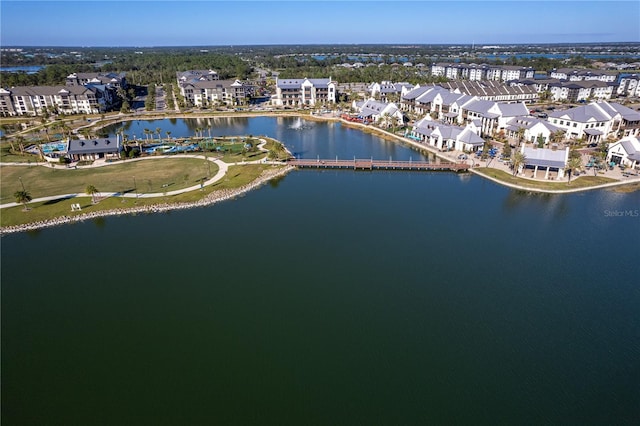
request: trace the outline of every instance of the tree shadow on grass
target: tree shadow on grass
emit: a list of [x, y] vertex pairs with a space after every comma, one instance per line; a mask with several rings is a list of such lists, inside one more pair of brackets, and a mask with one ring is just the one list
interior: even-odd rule
[[57, 203], [71, 199], [72, 198], [57, 198], [59, 199], [49, 200], [43, 203], [44, 206], [53, 205], [57, 204]]

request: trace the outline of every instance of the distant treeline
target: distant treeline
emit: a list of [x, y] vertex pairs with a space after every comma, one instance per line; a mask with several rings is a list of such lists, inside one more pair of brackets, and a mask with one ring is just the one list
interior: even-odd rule
[[[220, 79], [248, 79], [251, 75], [252, 68], [249, 63], [234, 55], [204, 52], [148, 52], [140, 54], [133, 51], [128, 51], [112, 57], [99, 66], [95, 63], [82, 62], [79, 58], [75, 64], [61, 64], [57, 63], [49, 64], [45, 61], [38, 65], [48, 65], [38, 72], [33, 74], [19, 73], [1, 73], [1, 86], [6, 87], [28, 85], [57, 85], [64, 84], [67, 76], [74, 72], [126, 72], [128, 82], [137, 85], [147, 85], [153, 83], [176, 81], [176, 72], [194, 69], [212, 69], [218, 72]], [[11, 64], [3, 62], [3, 66], [21, 66], [34, 65], [25, 63]]]
[[[583, 54], [595, 53], [605, 50], [611, 54], [637, 51], [638, 44], [611, 43], [607, 44], [571, 45], [502, 46], [495, 50], [474, 48], [466, 45], [413, 45], [409, 46], [387, 45], [303, 45], [128, 48], [26, 48], [21, 52], [2, 52], [2, 66], [16, 66], [47, 65], [44, 69], [35, 74], [17, 73], [1, 73], [0, 85], [4, 87], [27, 85], [53, 85], [64, 84], [66, 76], [73, 72], [126, 72], [128, 81], [132, 84], [143, 86], [153, 83], [164, 83], [175, 81], [176, 72], [194, 69], [212, 69], [218, 72], [221, 79], [249, 79], [258, 76], [252, 72], [257, 68], [278, 71], [282, 77], [331, 77], [340, 82], [366, 82], [386, 80], [418, 82], [429, 82], [429, 67], [434, 62], [449, 62], [484, 63], [488, 64], [530, 66], [542, 72], [561, 67], [590, 67], [593, 61], [577, 54], [566, 59], [554, 59], [546, 57], [527, 58], [521, 55], [540, 53], [560, 53], [579, 52]], [[380, 67], [366, 67], [359, 69], [348, 69], [334, 65], [355, 62], [371, 62], [387, 64]], [[421, 71], [413, 67], [389, 67], [391, 63], [398, 62], [400, 57], [415, 64], [421, 63], [427, 66]], [[506, 59], [489, 60], [483, 55], [502, 52], [508, 55]], [[626, 59], [619, 55], [615, 60], [619, 62]]]

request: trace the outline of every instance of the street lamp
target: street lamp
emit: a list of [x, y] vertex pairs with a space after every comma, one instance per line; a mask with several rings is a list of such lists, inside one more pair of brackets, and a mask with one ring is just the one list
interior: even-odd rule
[[138, 197], [137, 188], [136, 179], [135, 181], [135, 176], [133, 176], [134, 186], [134, 190], [136, 197], [137, 199]]

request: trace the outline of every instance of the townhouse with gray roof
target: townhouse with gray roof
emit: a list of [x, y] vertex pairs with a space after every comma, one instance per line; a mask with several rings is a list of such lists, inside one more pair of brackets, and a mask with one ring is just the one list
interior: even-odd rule
[[110, 72], [106, 73], [73, 73], [66, 77], [65, 85], [70, 86], [101, 85], [110, 86], [114, 88], [121, 88], [126, 89], [128, 85], [126, 78], [126, 73], [121, 73]]
[[561, 128], [552, 124], [551, 122], [532, 116], [520, 116], [510, 119], [507, 123], [505, 129], [506, 136], [516, 141], [519, 136], [518, 133], [522, 128], [523, 132], [523, 140], [532, 143], [536, 143], [540, 142], [544, 145], [549, 145], [553, 139], [553, 135], [563, 131]]
[[414, 85], [407, 82], [400, 82], [394, 83], [390, 81], [382, 81], [381, 83], [373, 82], [368, 87], [368, 91], [372, 97], [379, 97], [380, 100], [384, 102], [389, 102], [392, 100], [399, 100], [401, 95], [414, 88]]
[[617, 103], [601, 102], [594, 102], [586, 105], [565, 110], [555, 111], [549, 114], [548, 121], [564, 130], [566, 139], [585, 139], [589, 144], [598, 143], [609, 136], [619, 137], [636, 136], [640, 135], [640, 112], [631, 109]]
[[372, 99], [359, 102], [353, 101], [352, 107], [358, 112], [358, 115], [368, 122], [378, 123], [384, 127], [390, 127], [403, 124], [405, 120], [403, 113], [395, 103], [388, 103]]
[[629, 136], [615, 142], [609, 144], [608, 151], [606, 159], [608, 163], [612, 163], [634, 168], [640, 165], [640, 139], [637, 137]]
[[277, 106], [290, 106], [294, 107], [311, 106], [319, 105], [327, 103], [335, 103], [337, 98], [337, 82], [332, 80], [330, 76], [329, 78], [325, 78], [309, 79], [310, 78], [298, 79], [278, 78], [276, 81], [276, 93], [272, 98], [272, 103]]
[[425, 117], [415, 123], [410, 132], [405, 135], [409, 138], [416, 141], [436, 148], [440, 150], [455, 150], [469, 152], [474, 152], [482, 148], [485, 142], [478, 134], [473, 131], [473, 127], [469, 125], [465, 127], [453, 126], [434, 121], [429, 117]]
[[219, 80], [219, 76], [217, 72], [213, 70], [188, 70], [186, 71], [182, 71], [176, 72], [176, 77], [178, 84], [201, 81], [210, 81]]

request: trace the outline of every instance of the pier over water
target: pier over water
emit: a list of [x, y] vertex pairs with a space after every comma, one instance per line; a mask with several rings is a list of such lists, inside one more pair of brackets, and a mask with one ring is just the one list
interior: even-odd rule
[[463, 172], [468, 170], [471, 165], [464, 163], [452, 163], [447, 162], [443, 163], [435, 163], [420, 161], [394, 161], [388, 160], [356, 159], [351, 160], [325, 159], [293, 159], [288, 161], [288, 164], [301, 168], [316, 168], [339, 169], [370, 170], [405, 170], [428, 171], [446, 171]]

